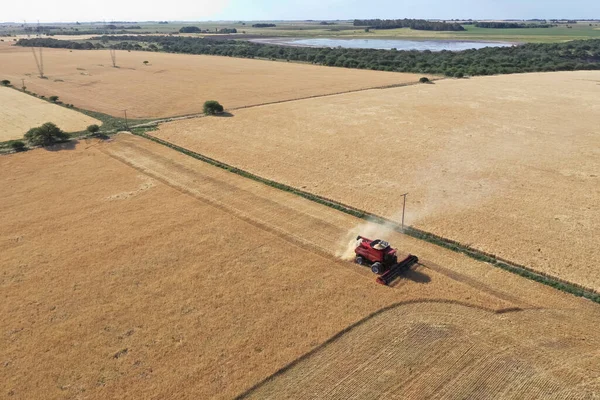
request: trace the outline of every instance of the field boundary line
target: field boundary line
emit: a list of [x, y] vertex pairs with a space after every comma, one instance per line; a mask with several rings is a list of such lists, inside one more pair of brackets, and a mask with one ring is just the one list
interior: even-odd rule
[[303, 361], [309, 358], [340, 338], [347, 333], [376, 317], [387, 312], [400, 307], [416, 304], [447, 304], [460, 306], [472, 309], [477, 309], [494, 314], [503, 314], [511, 312], [520, 312], [522, 309], [515, 307], [496, 309], [492, 309], [481, 306], [465, 303], [458, 300], [442, 299], [414, 299], [397, 302], [379, 309], [371, 313], [365, 317], [341, 330], [317, 346], [313, 349], [293, 360], [270, 375], [235, 397], [234, 400], [240, 400], [246, 398], [262, 386], [272, 380], [282, 375]]
[[386, 226], [390, 229], [417, 239], [423, 240], [455, 252], [463, 254], [475, 260], [488, 263], [494, 266], [515, 274], [546, 285], [562, 291], [600, 303], [600, 291], [575, 283], [563, 279], [508, 260], [490, 253], [485, 252], [451, 239], [417, 228], [410, 226], [402, 228], [401, 224], [395, 221], [355, 207], [278, 182], [256, 175], [250, 172], [230, 165], [199, 153], [195, 152], [143, 132], [132, 132], [132, 134], [145, 138], [202, 161], [225, 170], [267, 185], [299, 196], [364, 220]]
[[[309, 96], [290, 99], [279, 100], [236, 107], [225, 109], [225, 112], [233, 111], [252, 108], [278, 104], [305, 100], [347, 94], [371, 90], [381, 90], [418, 85], [422, 85], [422, 83], [418, 81], [408, 82], [363, 88], [349, 90], [337, 92]], [[131, 128], [140, 128], [156, 126], [163, 123], [167, 123], [176, 121], [206, 117], [205, 113], [194, 113], [185, 115], [161, 118], [156, 119], [148, 122], [136, 125], [132, 125]], [[431, 78], [430, 83], [437, 81], [447, 79], [443, 77], [439, 77], [435, 78]]]

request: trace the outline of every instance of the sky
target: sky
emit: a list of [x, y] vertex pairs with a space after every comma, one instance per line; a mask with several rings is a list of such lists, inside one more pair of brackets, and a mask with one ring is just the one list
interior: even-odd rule
[[374, 18], [390, 19], [403, 18], [445, 19], [494, 19], [569, 18], [600, 19], [600, 0], [433, 0], [278, 0], [179, 0], [159, 1], [137, 0], [104, 0], [100, 1], [62, 0], [43, 0], [11, 1], [7, 0], [0, 8], [0, 22], [67, 22], [110, 21], [114, 20], [123, 21], [168, 20], [172, 21], [249, 20], [361, 19]]

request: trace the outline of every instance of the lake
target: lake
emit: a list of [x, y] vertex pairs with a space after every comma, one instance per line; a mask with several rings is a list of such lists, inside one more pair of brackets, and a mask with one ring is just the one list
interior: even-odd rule
[[329, 38], [267, 38], [265, 39], [253, 39], [252, 42], [267, 44], [272, 44], [289, 46], [310, 47], [332, 47], [382, 49], [389, 50], [394, 48], [398, 50], [440, 51], [444, 50], [455, 51], [460, 51], [470, 49], [478, 49], [486, 47], [506, 47], [514, 45], [514, 43], [502, 42], [468, 41], [446, 40], [414, 40], [392, 39], [351, 39]]

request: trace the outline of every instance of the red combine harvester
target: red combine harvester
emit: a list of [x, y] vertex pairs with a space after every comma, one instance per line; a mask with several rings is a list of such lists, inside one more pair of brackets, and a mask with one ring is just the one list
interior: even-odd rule
[[408, 269], [414, 264], [418, 262], [418, 257], [409, 254], [404, 260], [398, 262], [397, 255], [397, 250], [390, 247], [389, 243], [379, 239], [372, 240], [359, 236], [357, 238], [358, 243], [354, 251], [356, 255], [355, 261], [360, 265], [369, 265], [373, 273], [380, 275], [377, 279], [377, 282], [384, 285], [389, 285], [395, 278], [399, 276], [401, 272]]

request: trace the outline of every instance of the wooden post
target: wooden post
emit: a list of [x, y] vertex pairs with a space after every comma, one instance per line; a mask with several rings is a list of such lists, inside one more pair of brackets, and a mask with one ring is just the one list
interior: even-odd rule
[[404, 227], [405, 211], [406, 201], [406, 197], [408, 193], [406, 193], [402, 195], [404, 199], [403, 200], [403, 204], [402, 221], [402, 231], [404, 234]]

